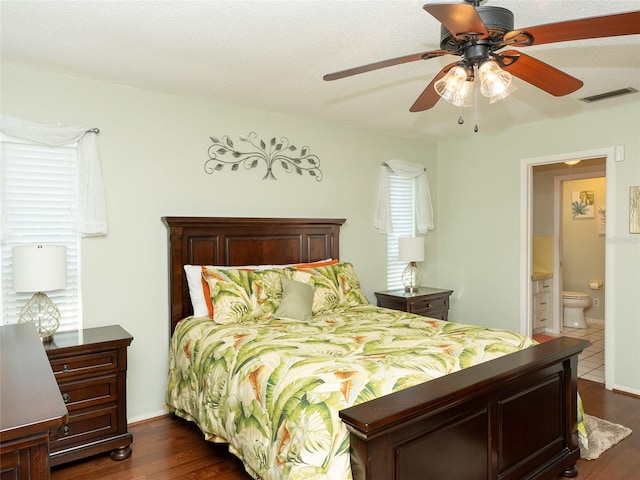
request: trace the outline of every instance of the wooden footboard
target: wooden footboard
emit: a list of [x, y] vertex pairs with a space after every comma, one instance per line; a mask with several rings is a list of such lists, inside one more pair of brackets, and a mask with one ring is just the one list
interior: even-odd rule
[[354, 480], [413, 480], [417, 479], [458, 480], [510, 479], [515, 480], [553, 478], [560, 474], [576, 476], [575, 464], [579, 456], [577, 430], [577, 372], [578, 354], [589, 345], [587, 341], [562, 337], [555, 340], [475, 366], [417, 386], [340, 411], [340, 416], [351, 432], [351, 458]]

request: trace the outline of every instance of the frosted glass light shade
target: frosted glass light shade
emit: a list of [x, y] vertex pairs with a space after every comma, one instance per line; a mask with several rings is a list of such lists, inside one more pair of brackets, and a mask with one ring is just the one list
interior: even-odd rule
[[435, 82], [434, 87], [436, 93], [449, 102], [460, 107], [468, 107], [472, 105], [473, 78], [468, 80], [469, 75], [466, 69], [462, 65], [457, 65], [450, 69], [444, 77]]
[[31, 245], [14, 247], [12, 252], [13, 262], [13, 283], [15, 292], [37, 292], [48, 291], [66, 288], [67, 281], [66, 260], [66, 247], [49, 245]]
[[424, 261], [425, 256], [424, 251], [424, 237], [399, 237], [399, 260], [410, 262], [419, 262]]
[[512, 75], [504, 70], [493, 60], [487, 60], [480, 64], [478, 68], [478, 74], [481, 85], [481, 92], [485, 97], [489, 97], [492, 103], [509, 95], [516, 87], [511, 87]]

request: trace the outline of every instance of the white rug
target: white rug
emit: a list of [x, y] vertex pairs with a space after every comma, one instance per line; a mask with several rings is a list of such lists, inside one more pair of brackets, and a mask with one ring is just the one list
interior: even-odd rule
[[588, 460], [592, 460], [597, 458], [605, 451], [631, 434], [632, 430], [626, 427], [595, 417], [585, 414], [584, 413], [585, 426], [587, 431], [588, 445], [588, 449], [580, 445], [581, 458]]

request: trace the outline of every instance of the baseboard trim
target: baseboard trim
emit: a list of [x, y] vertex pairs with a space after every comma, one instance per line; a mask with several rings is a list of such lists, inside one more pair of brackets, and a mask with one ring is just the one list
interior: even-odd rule
[[171, 415], [167, 411], [161, 410], [144, 415], [140, 416], [134, 417], [128, 420], [128, 426], [136, 425], [159, 419]]
[[632, 391], [621, 389], [615, 387], [611, 390], [615, 393], [623, 394], [624, 395], [635, 398], [640, 399], [640, 393]]

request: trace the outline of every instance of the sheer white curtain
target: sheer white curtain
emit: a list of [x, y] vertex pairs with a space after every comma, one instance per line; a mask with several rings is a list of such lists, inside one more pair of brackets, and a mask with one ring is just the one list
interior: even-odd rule
[[434, 229], [432, 204], [427, 174], [425, 168], [421, 165], [415, 164], [402, 160], [390, 160], [381, 165], [378, 191], [378, 195], [374, 220], [374, 225], [381, 233], [392, 234], [393, 228], [389, 198], [388, 175], [393, 174], [405, 178], [414, 178], [416, 183], [415, 207], [416, 227], [419, 233], [424, 234]]
[[[78, 148], [78, 217], [77, 224], [78, 232], [83, 236], [103, 235], [107, 233], [107, 220], [105, 195], [97, 145], [97, 130], [85, 126], [49, 125], [38, 124], [2, 114], [0, 118], [0, 130], [6, 134], [36, 143], [57, 146], [63, 146], [77, 142]], [[1, 239], [5, 240], [8, 236], [6, 221], [6, 202], [0, 199], [1, 203], [0, 207]]]

